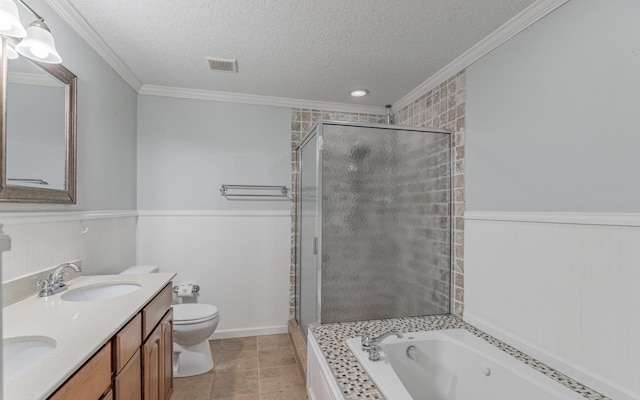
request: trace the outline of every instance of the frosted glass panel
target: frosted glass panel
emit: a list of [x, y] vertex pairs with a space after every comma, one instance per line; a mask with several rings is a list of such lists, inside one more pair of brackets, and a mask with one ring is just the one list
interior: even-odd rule
[[322, 179], [322, 257], [321, 318], [323, 323], [444, 313], [449, 312], [450, 276], [450, 156], [449, 135], [423, 132], [331, 125], [323, 126]]
[[[311, 138], [298, 149], [299, 169], [297, 213], [296, 317], [304, 333], [310, 323], [325, 323], [449, 313], [450, 309], [451, 245], [451, 172], [450, 135], [446, 133], [407, 129], [390, 126], [363, 126], [328, 122], [319, 125]], [[315, 236], [320, 248], [313, 248]]]

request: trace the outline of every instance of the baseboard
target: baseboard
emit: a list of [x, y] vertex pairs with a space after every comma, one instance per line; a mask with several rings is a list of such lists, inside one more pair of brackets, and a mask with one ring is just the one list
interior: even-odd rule
[[527, 341], [522, 340], [508, 332], [491, 323], [487, 322], [481, 318], [477, 318], [470, 314], [465, 309], [465, 314], [463, 318], [466, 322], [504, 342], [514, 347], [528, 355], [544, 363], [550, 367], [605, 395], [610, 398], [618, 400], [632, 400], [637, 399], [637, 395], [632, 394], [630, 391], [616, 386], [602, 377], [589, 372], [582, 367], [574, 363], [556, 356]]
[[271, 326], [250, 328], [238, 329], [217, 330], [209, 340], [216, 339], [221, 339], [234, 338], [256, 336], [268, 335], [277, 334], [284, 334], [288, 333], [288, 328], [286, 324], [285, 325]]

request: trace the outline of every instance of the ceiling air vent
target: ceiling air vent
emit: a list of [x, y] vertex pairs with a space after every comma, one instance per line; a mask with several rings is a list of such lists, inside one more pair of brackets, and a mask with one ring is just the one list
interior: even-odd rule
[[238, 69], [237, 60], [235, 59], [225, 59], [221, 58], [205, 57], [209, 65], [210, 69], [218, 71], [227, 72], [233, 72], [237, 73]]

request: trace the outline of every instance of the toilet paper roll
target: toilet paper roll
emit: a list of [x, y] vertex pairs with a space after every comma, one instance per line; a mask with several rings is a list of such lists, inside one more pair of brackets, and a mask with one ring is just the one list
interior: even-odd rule
[[191, 285], [179, 285], [178, 287], [178, 291], [177, 296], [180, 297], [192, 297], [193, 295], [193, 286]]

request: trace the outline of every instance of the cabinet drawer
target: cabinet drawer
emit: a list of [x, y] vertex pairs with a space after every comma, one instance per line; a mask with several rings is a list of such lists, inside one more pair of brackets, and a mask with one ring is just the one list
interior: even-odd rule
[[139, 348], [123, 369], [120, 374], [117, 375], [115, 379], [115, 389], [116, 399], [121, 400], [140, 400], [142, 395], [141, 372], [141, 362], [140, 351]]
[[172, 302], [172, 286], [170, 282], [142, 311], [143, 325], [143, 338], [147, 338], [151, 333], [170, 307]]
[[142, 318], [141, 314], [137, 314], [128, 324], [117, 333], [114, 339], [114, 358], [115, 372], [118, 373], [125, 365], [142, 344]]
[[50, 397], [50, 400], [95, 400], [100, 399], [110, 386], [111, 382], [111, 343], [109, 342], [77, 371], [54, 395]]

